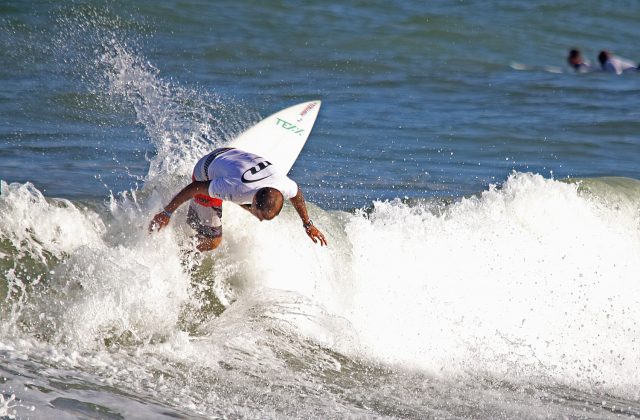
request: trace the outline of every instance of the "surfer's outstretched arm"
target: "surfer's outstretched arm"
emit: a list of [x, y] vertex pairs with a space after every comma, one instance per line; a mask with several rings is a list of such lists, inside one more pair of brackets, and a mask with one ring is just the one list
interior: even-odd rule
[[290, 200], [303, 222], [303, 226], [307, 234], [312, 240], [315, 244], [319, 242], [321, 246], [326, 246], [327, 242], [323, 234], [318, 228], [314, 226], [311, 220], [308, 215], [304, 198], [302, 192], [300, 188], [298, 188], [297, 195], [290, 199]]
[[164, 208], [163, 210], [154, 216], [149, 226], [149, 231], [160, 230], [168, 224], [170, 220], [171, 214], [185, 202], [191, 199], [198, 194], [208, 195], [208, 189], [210, 181], [194, 181], [181, 190]]

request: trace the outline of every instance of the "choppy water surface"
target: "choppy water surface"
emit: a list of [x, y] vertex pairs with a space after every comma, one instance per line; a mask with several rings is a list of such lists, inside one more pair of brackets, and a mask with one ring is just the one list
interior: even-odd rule
[[[0, 418], [160, 418], [229, 417], [258, 418], [343, 417], [438, 418], [640, 417], [640, 283], [640, 186], [637, 94], [640, 75], [574, 74], [563, 65], [568, 48], [579, 47], [592, 62], [602, 48], [636, 60], [638, 6], [623, 1], [619, 4], [538, 2], [520, 5], [502, 1], [413, 4], [395, 2], [301, 5], [291, 2], [84, 2], [8, 1], [0, 9]], [[167, 231], [150, 237], [145, 228], [152, 214], [188, 181], [193, 164], [202, 155], [278, 109], [313, 98], [324, 102], [311, 138], [291, 174], [305, 192], [313, 219], [329, 238], [329, 249], [312, 246], [290, 206], [275, 222], [259, 223], [234, 205], [225, 205], [225, 239], [220, 249], [206, 256], [190, 252], [190, 232], [179, 210]]]

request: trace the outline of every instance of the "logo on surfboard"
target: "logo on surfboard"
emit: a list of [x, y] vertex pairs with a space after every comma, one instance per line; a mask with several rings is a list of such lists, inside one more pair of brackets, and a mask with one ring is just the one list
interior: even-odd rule
[[276, 117], [276, 126], [280, 126], [286, 130], [289, 130], [296, 134], [302, 136], [302, 134], [305, 130], [304, 129], [299, 127], [294, 124], [288, 122], [278, 117]]
[[306, 114], [316, 106], [317, 104], [316, 102], [312, 102], [307, 105], [299, 115], [299, 117], [297, 120], [297, 122], [301, 122]]
[[260, 176], [259, 172], [260, 172], [272, 164], [268, 161], [264, 160], [266, 161], [261, 162], [257, 165], [253, 167], [248, 169], [242, 174], [241, 179], [243, 183], [251, 183], [259, 181], [273, 175], [273, 173], [269, 173], [264, 176], [256, 178], [256, 175]]

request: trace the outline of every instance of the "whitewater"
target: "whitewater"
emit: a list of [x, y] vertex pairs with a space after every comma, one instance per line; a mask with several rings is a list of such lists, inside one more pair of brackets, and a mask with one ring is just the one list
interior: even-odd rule
[[[179, 222], [161, 234], [150, 237], [144, 228], [153, 207], [152, 200], [114, 199], [109, 208], [96, 210], [59, 199], [47, 199], [31, 185], [2, 183], [3, 293], [2, 352], [7, 414], [24, 414], [31, 410], [40, 416], [84, 413], [81, 401], [90, 400], [92, 406], [108, 407], [129, 417], [159, 415], [158, 406], [188, 415], [293, 416], [342, 415], [466, 415], [469, 406], [486, 416], [589, 415], [563, 402], [567, 394], [586, 402], [594, 418], [611, 411], [637, 416], [638, 382], [638, 283], [640, 240], [638, 232], [638, 195], [631, 202], [614, 188], [604, 188], [606, 199], [581, 192], [578, 184], [553, 181], [534, 174], [514, 174], [501, 186], [452, 204], [377, 202], [369, 212], [326, 212], [313, 205], [310, 212], [331, 239], [328, 250], [308, 245], [291, 208], [273, 223], [260, 223], [236, 207], [225, 208], [226, 236], [220, 251], [205, 255], [189, 254], [189, 229]], [[72, 409], [58, 403], [67, 398]], [[139, 400], [151, 405], [141, 411]]]

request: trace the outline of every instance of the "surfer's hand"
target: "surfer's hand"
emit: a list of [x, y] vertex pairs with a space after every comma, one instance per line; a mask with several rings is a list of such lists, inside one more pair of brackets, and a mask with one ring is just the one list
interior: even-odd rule
[[155, 215], [149, 225], [149, 232], [153, 232], [155, 230], [160, 230], [169, 224], [170, 218], [170, 217], [167, 213], [163, 211]]
[[318, 240], [321, 246], [327, 246], [327, 242], [324, 236], [315, 226], [311, 225], [305, 229], [307, 235], [311, 238], [314, 243], [318, 243]]

